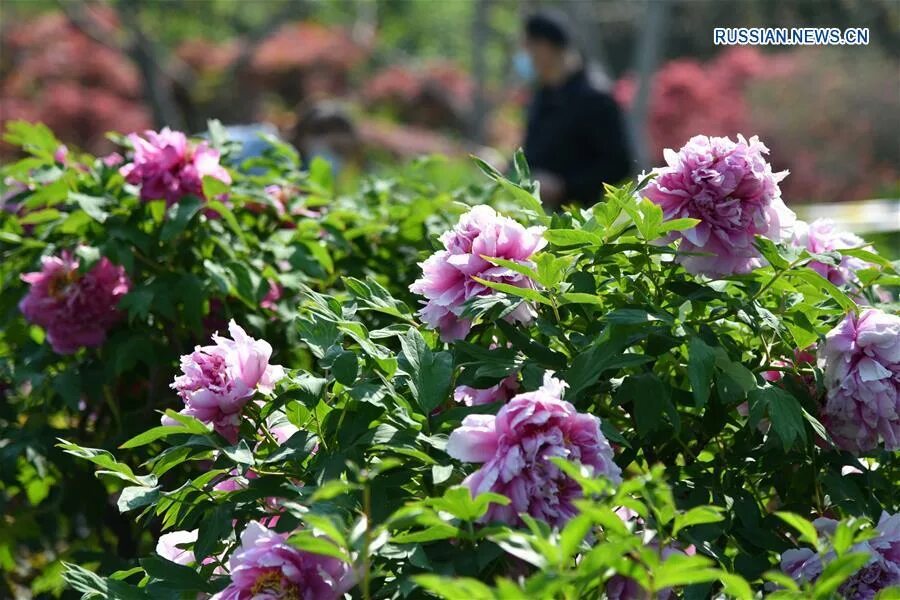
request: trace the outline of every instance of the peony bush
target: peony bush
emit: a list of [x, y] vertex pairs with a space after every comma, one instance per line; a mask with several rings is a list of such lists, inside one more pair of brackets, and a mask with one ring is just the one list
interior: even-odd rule
[[5, 516], [0, 538], [1, 593], [130, 598], [722, 598], [888, 598], [900, 580], [900, 460], [900, 317], [895, 303], [899, 268], [864, 241], [827, 223], [800, 224], [781, 198], [779, 160], [756, 138], [694, 138], [667, 154], [667, 163], [628, 185], [608, 188], [602, 203], [547, 215], [521, 155], [507, 176], [476, 160], [482, 173], [458, 190], [435, 187], [436, 158], [416, 161], [397, 172], [370, 175], [352, 192], [336, 193], [326, 163], [315, 161], [303, 172], [293, 149], [275, 141], [265, 155], [237, 165], [215, 122], [203, 143], [172, 131], [124, 136], [116, 160], [70, 151], [59, 161], [59, 143], [45, 127], [16, 122], [6, 135], [28, 155], [3, 169], [0, 365], [0, 496]]

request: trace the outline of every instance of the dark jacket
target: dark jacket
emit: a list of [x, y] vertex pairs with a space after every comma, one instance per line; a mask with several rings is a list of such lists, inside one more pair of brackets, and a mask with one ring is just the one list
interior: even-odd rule
[[604, 183], [617, 184], [632, 175], [632, 162], [623, 115], [614, 99], [583, 70], [579, 70], [558, 88], [543, 87], [536, 92], [529, 108], [524, 152], [532, 171], [543, 170], [560, 177], [565, 182], [565, 196], [568, 201], [576, 201], [584, 205], [590, 205], [601, 199]]

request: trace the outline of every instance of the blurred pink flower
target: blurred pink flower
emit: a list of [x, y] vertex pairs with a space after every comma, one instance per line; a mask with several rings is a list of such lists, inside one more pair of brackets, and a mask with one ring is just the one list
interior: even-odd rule
[[[450, 341], [465, 338], [471, 327], [471, 321], [461, 316], [465, 303], [475, 297], [494, 294], [494, 290], [476, 281], [474, 277], [530, 289], [535, 285], [528, 277], [507, 268], [493, 265], [482, 257], [499, 258], [530, 265], [529, 258], [547, 243], [542, 236], [544, 227], [525, 227], [513, 220], [499, 215], [489, 206], [481, 205], [473, 208], [461, 217], [455, 228], [444, 233], [440, 239], [444, 247], [420, 264], [424, 274], [409, 287], [411, 291], [426, 298], [425, 306], [419, 311], [421, 317], [432, 329], [439, 329], [443, 340]], [[533, 309], [524, 301], [505, 318], [509, 321], [527, 323], [534, 317]]]
[[124, 157], [117, 152], [113, 152], [101, 158], [102, 163], [107, 167], [112, 168], [121, 164], [124, 162]]
[[129, 291], [130, 283], [124, 269], [103, 257], [86, 273], [79, 273], [79, 263], [67, 250], [59, 257], [43, 257], [41, 271], [22, 275], [22, 279], [32, 287], [20, 303], [19, 308], [27, 320], [44, 328], [49, 342], [54, 351], [60, 354], [72, 354], [81, 347], [93, 347], [102, 345], [109, 329], [119, 321], [122, 315], [117, 306], [122, 297]]
[[61, 144], [57, 148], [53, 155], [54, 161], [61, 164], [65, 164], [68, 154], [68, 149], [66, 145]]
[[283, 288], [276, 280], [268, 279], [269, 289], [267, 293], [260, 302], [260, 307], [270, 310], [277, 310], [277, 302], [282, 298], [283, 292]]
[[[694, 136], [677, 153], [667, 149], [665, 155], [667, 166], [655, 170], [656, 176], [640, 194], [663, 208], [665, 219], [690, 218], [700, 219], [700, 223], [693, 228], [670, 235], [669, 240], [681, 239], [678, 260], [689, 272], [714, 276], [749, 272], [763, 263], [754, 245], [755, 235], [761, 235], [780, 242], [790, 234], [796, 216], [782, 202], [778, 182], [786, 176], [786, 172], [774, 173], [764, 156], [769, 150], [754, 136], [748, 141], [739, 134], [737, 143], [725, 137]], [[684, 253], [703, 253], [695, 256]]]
[[[807, 249], [811, 253], [824, 253], [838, 251], [851, 248], [862, 248], [867, 244], [864, 240], [854, 234], [836, 229], [833, 221], [829, 219], [819, 219], [809, 224], [798, 220], [796, 224], [792, 242], [796, 246]], [[812, 261], [807, 265], [832, 283], [839, 286], [857, 281], [856, 271], [872, 266], [869, 262], [855, 257], [842, 255], [838, 265], [827, 264], [819, 261]]]
[[[272, 349], [268, 342], [252, 338], [232, 320], [228, 325], [232, 339], [213, 334], [214, 345], [195, 348], [193, 353], [181, 357], [182, 375], [176, 377], [171, 387], [177, 391], [186, 404], [181, 412], [213, 425], [215, 430], [232, 443], [236, 442], [242, 409], [256, 391], [269, 394], [277, 382], [285, 376], [282, 366], [269, 364]], [[163, 417], [163, 422], [168, 422], [169, 417]]]
[[141, 186], [140, 197], [145, 201], [164, 199], [170, 206], [188, 194], [203, 198], [202, 178], [209, 175], [227, 184], [232, 183], [228, 171], [220, 165], [218, 151], [209, 148], [206, 142], [195, 144], [190, 143], [184, 133], [171, 130], [167, 127], [158, 132], [145, 130], [144, 137], [134, 134], [127, 136], [134, 148], [133, 162], [120, 167], [121, 173], [129, 183]]
[[354, 578], [349, 566], [339, 559], [300, 550], [287, 543], [287, 535], [275, 532], [252, 520], [241, 535], [241, 545], [229, 559], [231, 581], [227, 587], [213, 596], [211, 600], [274, 600], [279, 599], [336, 600], [354, 585]]
[[554, 526], [561, 526], [577, 512], [572, 501], [582, 496], [581, 487], [548, 459], [558, 457], [590, 467], [596, 475], [607, 476], [614, 484], [621, 481], [621, 471], [613, 461], [613, 451], [600, 430], [600, 420], [593, 415], [578, 413], [571, 404], [561, 399], [566, 384], [546, 373], [542, 387], [536, 391], [516, 395], [494, 415], [468, 415], [450, 436], [446, 451], [452, 457], [465, 462], [485, 463], [480, 469], [468, 477], [464, 483], [475, 496], [485, 492], [495, 492], [506, 496], [512, 501], [506, 506], [491, 504], [485, 520], [517, 524], [521, 522], [519, 513], [527, 513]]
[[866, 309], [860, 315], [848, 314], [841, 323], [826, 335], [825, 342], [819, 352], [819, 362], [824, 370], [824, 379], [827, 390], [827, 401], [822, 414], [822, 420], [839, 446], [855, 454], [876, 449], [881, 438], [887, 451], [900, 449], [900, 316], [892, 315], [877, 309]]

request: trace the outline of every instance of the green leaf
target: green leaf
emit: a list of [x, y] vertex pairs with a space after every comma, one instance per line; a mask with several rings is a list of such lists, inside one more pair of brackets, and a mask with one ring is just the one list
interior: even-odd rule
[[671, 231], [683, 231], [694, 227], [701, 222], [701, 220], [692, 218], [679, 218], [666, 221], [663, 222], [659, 229], [659, 233], [667, 233]]
[[676, 536], [682, 529], [696, 525], [719, 522], [725, 519], [722, 515], [725, 509], [715, 506], [699, 506], [693, 508], [682, 514], [675, 514], [672, 536]]
[[123, 489], [117, 501], [117, 506], [120, 513], [122, 513], [154, 503], [159, 496], [160, 486], [151, 487], [141, 486], [131, 486]]
[[188, 224], [199, 211], [203, 204], [202, 200], [194, 196], [186, 196], [168, 210], [168, 216], [162, 227], [160, 234], [160, 240], [164, 242], [170, 241], [184, 231]]
[[114, 456], [106, 450], [80, 447], [76, 444], [60, 439], [57, 446], [68, 454], [87, 460], [102, 468], [96, 475], [109, 475], [132, 483], [139, 486], [154, 486], [158, 483], [156, 477], [151, 475], [145, 476], [136, 476], [128, 465], [117, 462]]
[[508, 269], [514, 272], [521, 274], [534, 280], [539, 282], [539, 274], [530, 266], [519, 262], [485, 255], [481, 255], [481, 258], [491, 263]]
[[358, 361], [355, 353], [348, 351], [342, 351], [333, 361], [331, 367], [332, 373], [337, 381], [344, 385], [349, 386], [355, 382], [358, 370]]
[[426, 498], [425, 503], [437, 510], [447, 512], [464, 521], [474, 521], [485, 515], [491, 503], [507, 506], [510, 501], [507, 497], [494, 493], [482, 493], [473, 499], [471, 490], [464, 486], [454, 486], [447, 489], [441, 498]]
[[424, 339], [417, 329], [411, 327], [405, 336], [401, 337], [402, 354], [408, 366], [409, 384], [412, 393], [422, 410], [423, 414], [428, 415], [448, 398], [449, 394], [453, 368], [452, 355], [447, 352], [434, 353], [428, 347]]
[[[209, 200], [206, 204], [206, 208], [215, 212], [220, 215], [232, 231], [240, 240], [245, 241], [245, 237], [243, 231], [231, 209], [220, 201], [216, 200]], [[211, 179], [215, 181], [220, 181], [209, 177], [205, 177], [204, 180]]]
[[187, 429], [180, 425], [167, 425], [155, 427], [141, 433], [125, 442], [118, 447], [121, 449], [127, 449], [139, 447], [150, 443], [159, 439], [164, 439], [170, 435], [191, 433]]
[[625, 379], [615, 395], [620, 404], [628, 402], [632, 403], [632, 409], [638, 434], [643, 437], [661, 428], [663, 424], [663, 416], [667, 413], [674, 424], [678, 423], [678, 417], [674, 406], [671, 402], [668, 388], [654, 373], [644, 373], [639, 375], [631, 376]]
[[288, 543], [297, 549], [314, 554], [332, 557], [350, 563], [350, 559], [346, 552], [332, 541], [323, 536], [318, 536], [308, 531], [299, 531], [288, 537]]
[[568, 292], [560, 295], [561, 300], [560, 304], [586, 304], [603, 305], [604, 301], [602, 297], [598, 295], [578, 292]]
[[595, 233], [582, 230], [568, 229], [551, 229], [544, 232], [544, 238], [553, 245], [561, 247], [580, 246], [600, 246], [603, 242], [601, 237]]
[[96, 221], [100, 223], [104, 223], [110, 214], [103, 209], [110, 203], [109, 198], [92, 196], [75, 192], [69, 192], [68, 199], [78, 204], [79, 208]]
[[688, 375], [696, 405], [701, 408], [708, 402], [716, 356], [714, 350], [698, 337], [691, 337], [688, 346], [689, 353], [688, 366]]
[[204, 197], [210, 201], [210, 204], [219, 197], [229, 192], [230, 186], [223, 181], [215, 177], [207, 175], [202, 178], [202, 188]]
[[787, 269], [791, 262], [782, 256], [780, 249], [773, 241], [761, 236], [757, 236], [755, 243], [756, 247], [771, 266], [779, 270]]
[[437, 596], [446, 600], [494, 600], [494, 594], [488, 586], [474, 578], [466, 577], [443, 577], [436, 575], [413, 575], [412, 579], [421, 587]]
[[151, 577], [165, 582], [166, 587], [183, 592], [212, 592], [209, 580], [198, 573], [192, 568], [184, 565], [178, 564], [158, 556], [151, 556], [140, 559], [140, 563], [146, 573]]
[[858, 308], [856, 304], [847, 294], [817, 272], [807, 267], [791, 271], [792, 275], [803, 280], [819, 289], [824, 289], [828, 294], [844, 311], [851, 312], [855, 312]]
[[813, 524], [799, 515], [790, 512], [782, 511], [776, 511], [775, 514], [782, 520], [793, 528], [800, 534], [799, 539], [814, 547], [819, 547], [818, 533]]
[[539, 292], [531, 288], [520, 287], [509, 284], [489, 281], [478, 277], [473, 276], [472, 279], [488, 287], [505, 293], [517, 297], [527, 300], [547, 305], [552, 305], [551, 301]]
[[782, 388], [770, 386], [765, 388], [760, 388], [750, 393], [751, 411], [756, 412], [753, 405], [762, 404], [766, 409], [774, 431], [782, 442], [785, 452], [789, 450], [797, 439], [806, 442], [806, 432], [802, 407], [796, 398]]
[[233, 506], [229, 505], [219, 505], [200, 522], [197, 539], [194, 545], [194, 553], [198, 563], [211, 554], [220, 542], [230, 535], [232, 530]]
[[82, 593], [82, 600], [104, 599], [129, 600], [142, 600], [151, 598], [146, 591], [130, 584], [110, 578], [104, 578], [81, 567], [70, 563], [64, 562], [65, 571], [63, 577], [72, 589]]

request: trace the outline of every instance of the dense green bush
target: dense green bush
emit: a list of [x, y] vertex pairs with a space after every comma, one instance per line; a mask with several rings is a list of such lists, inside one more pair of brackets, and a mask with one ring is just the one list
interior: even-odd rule
[[[397, 175], [367, 178], [353, 194], [336, 194], [324, 162], [301, 172], [293, 150], [276, 142], [269, 154], [230, 171], [231, 184], [205, 176], [201, 196], [144, 202], [110, 159], [62, 153], [46, 128], [17, 123], [7, 135], [30, 155], [3, 170], [9, 208], [0, 219], [0, 307], [5, 322], [0, 338], [0, 500], [5, 523], [0, 532], [1, 594], [61, 593], [63, 581], [86, 597], [179, 598], [221, 592], [252, 559], [240, 536], [262, 526], [286, 534], [279, 551], [335, 574], [333, 587], [362, 598], [520, 598], [639, 597], [641, 593], [749, 597], [763, 592], [790, 598], [854, 596], [845, 580], [871, 565], [872, 523], [900, 509], [900, 466], [887, 434], [871, 448], [844, 451], [821, 418], [829, 383], [826, 364], [794, 354], [818, 343], [848, 315], [885, 300], [882, 286], [898, 285], [897, 267], [863, 246], [821, 253], [756, 237], [765, 265], [743, 274], [711, 278], [687, 273], [673, 244], [658, 241], [698, 225], [697, 219], [669, 219], [631, 186], [608, 189], [603, 203], [547, 216], [521, 158], [508, 178], [480, 162], [484, 177], [452, 193], [431, 183], [440, 163], [420, 161]], [[503, 420], [523, 396], [558, 407], [571, 405], [560, 422], [601, 423], [596, 435], [616, 462], [605, 471], [585, 467], [590, 443], [568, 428], [555, 447], [586, 453], [540, 456], [527, 463], [567, 496], [543, 489], [559, 519], [497, 518], [511, 499], [495, 494], [473, 497], [463, 481], [477, 466], [457, 459], [463, 433]], [[130, 289], [117, 305], [122, 314], [101, 345], [59, 355], [47, 342], [47, 330], [23, 319], [18, 306], [30, 288], [20, 276], [40, 270], [41, 258], [66, 252], [78, 261], [77, 282], [104, 260], [126, 271]], [[503, 231], [533, 233], [537, 245], [517, 261], [472, 249], [467, 256], [488, 266], [464, 281], [479, 290], [454, 317], [472, 325], [461, 339], [444, 342], [419, 316], [418, 260], [427, 258], [468, 207], [488, 203], [510, 218]], [[178, 361], [232, 321], [273, 349], [270, 362], [286, 368], [271, 392], [254, 378], [231, 430], [186, 408]], [[825, 570], [800, 585], [778, 570], [783, 553], [803, 547], [821, 555]], [[263, 570], [251, 588], [272, 598], [314, 597]], [[846, 257], [861, 261], [851, 282], [837, 286], [809, 265], [838, 267]], [[838, 525], [809, 524], [817, 516], [845, 519]], [[229, 156], [213, 125], [210, 145]], [[480, 391], [496, 401], [479, 404], [470, 397]]]

